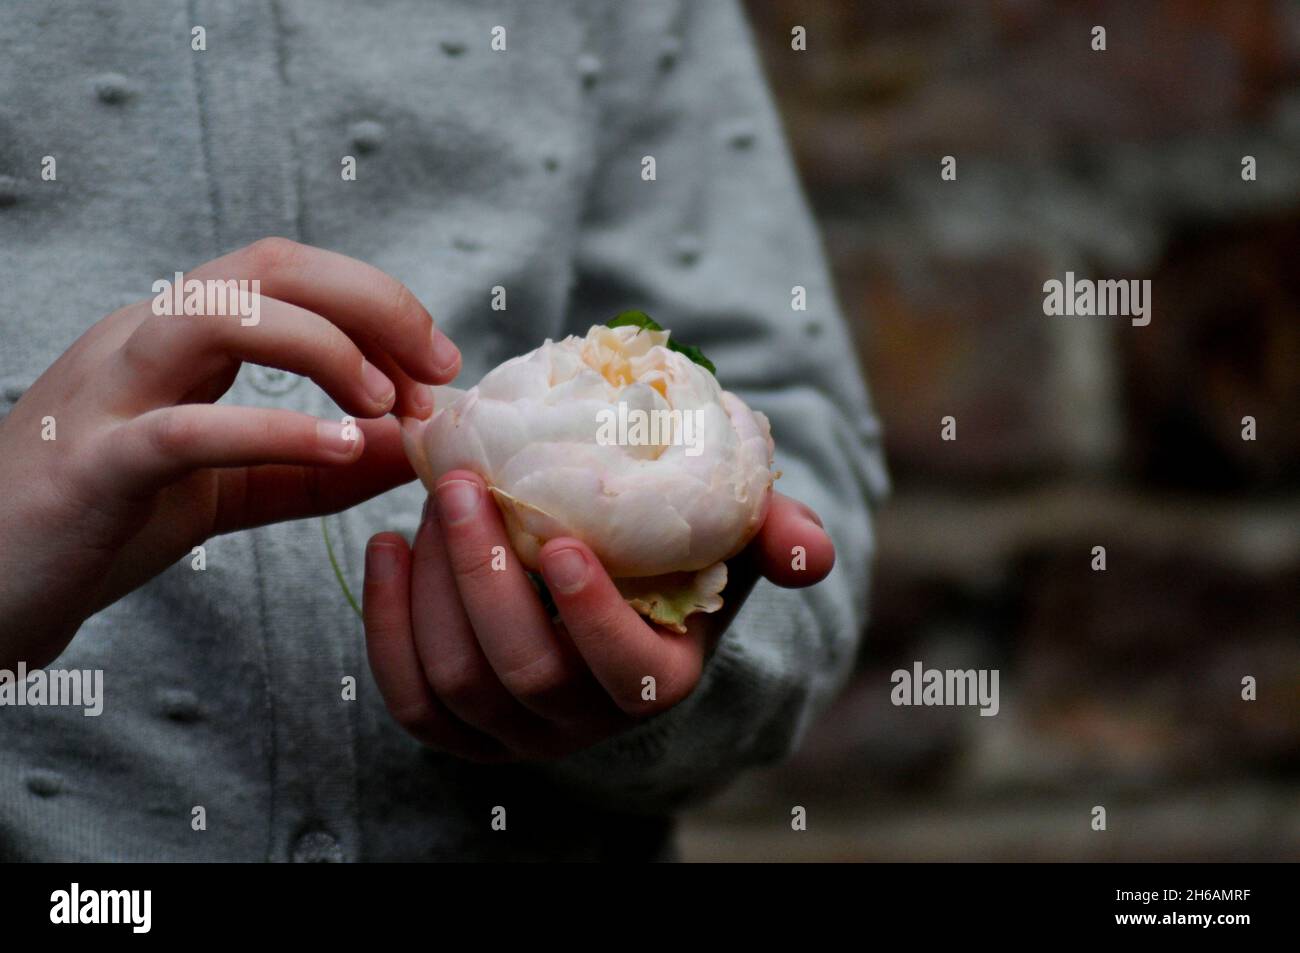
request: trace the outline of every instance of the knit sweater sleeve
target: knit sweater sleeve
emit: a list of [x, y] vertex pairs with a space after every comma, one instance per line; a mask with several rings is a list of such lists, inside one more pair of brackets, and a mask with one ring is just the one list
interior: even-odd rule
[[828, 579], [806, 590], [783, 590], [761, 580], [709, 659], [697, 690], [677, 707], [547, 770], [582, 795], [628, 811], [665, 811], [724, 782], [745, 767], [779, 759], [793, 750], [809, 723], [830, 701], [851, 670], [865, 616], [872, 548], [871, 508], [887, 491], [876, 422], [829, 279], [823, 255], [742, 15], [728, 2], [619, 6], [630, 18], [608, 36], [603, 72], [603, 145], [583, 219], [570, 321], [577, 333], [623, 309], [641, 309], [710, 356], [724, 386], [770, 417], [777, 448], [778, 490], [808, 503], [820, 514], [837, 548], [837, 564]]

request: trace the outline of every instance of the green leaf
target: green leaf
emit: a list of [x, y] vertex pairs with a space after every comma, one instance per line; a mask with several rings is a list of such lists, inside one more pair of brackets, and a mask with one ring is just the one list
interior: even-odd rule
[[[623, 311], [608, 322], [607, 326], [612, 328], [632, 326], [651, 331], [664, 331], [662, 327], [644, 312], [637, 310]], [[707, 370], [716, 377], [717, 372], [714, 364], [696, 346], [681, 344], [673, 339], [670, 332], [668, 344], [669, 349], [682, 354], [693, 362]]]
[[631, 310], [622, 312], [607, 323], [608, 327], [614, 328], [626, 326], [634, 326], [644, 330], [657, 331], [664, 331], [662, 327], [645, 313], [638, 310]]
[[679, 344], [670, 338], [668, 344], [670, 349], [682, 354], [695, 363], [703, 367], [716, 377], [717, 372], [715, 366], [703, 353], [700, 349], [694, 346]]

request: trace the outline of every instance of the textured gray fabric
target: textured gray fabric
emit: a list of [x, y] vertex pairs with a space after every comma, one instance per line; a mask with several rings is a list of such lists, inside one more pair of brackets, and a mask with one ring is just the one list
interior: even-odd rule
[[[541, 768], [471, 766], [425, 751], [388, 719], [366, 666], [361, 631], [330, 575], [316, 520], [284, 524], [210, 540], [204, 573], [184, 561], [88, 622], [54, 668], [103, 668], [106, 699], [100, 718], [61, 708], [0, 708], [0, 856], [7, 859], [222, 860], [581, 858], [661, 856], [668, 827], [661, 815], [747, 766], [783, 756], [847, 674], [864, 619], [871, 533], [869, 501], [885, 491], [876, 426], [747, 31], [733, 0], [430, 2], [136, 0], [119, 4], [55, 1], [5, 4], [0, 31], [0, 413], [86, 328], [122, 304], [148, 297], [151, 283], [268, 234], [285, 235], [369, 261], [407, 283], [462, 349], [468, 383], [503, 359], [635, 306], [708, 352], [725, 384], [772, 418], [784, 490], [820, 512], [839, 549], [834, 575], [811, 590], [790, 593], [761, 582], [709, 664], [700, 690], [675, 710], [562, 764]], [[352, 587], [359, 587], [364, 540], [383, 528], [412, 533], [425, 495], [415, 483], [332, 519]], [[337, 415], [330, 400], [301, 378], [246, 366], [226, 401]], [[791, 311], [791, 286], [807, 286], [809, 312]], [[58, 181], [40, 181], [41, 156], [57, 157]], [[341, 181], [341, 156], [358, 157], [358, 181]], [[493, 806], [508, 808], [508, 831], [490, 831]], [[190, 50], [191, 26], [207, 28], [207, 51]], [[493, 26], [506, 26], [507, 52], [488, 48]], [[343, 676], [357, 676], [359, 700], [341, 700]], [[490, 310], [494, 285], [508, 289], [508, 311]], [[192, 806], [206, 807], [208, 831], [191, 831]], [[656, 157], [657, 181], [641, 180], [644, 155]]]

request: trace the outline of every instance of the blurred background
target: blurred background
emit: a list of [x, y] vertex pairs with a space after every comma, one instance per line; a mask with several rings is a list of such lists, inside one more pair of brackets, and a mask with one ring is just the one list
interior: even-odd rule
[[[871, 621], [854, 681], [790, 764], [751, 774], [684, 819], [681, 844], [685, 859], [1075, 860], [1300, 860], [1300, 1], [1285, 0], [748, 0], [750, 16], [884, 427], [895, 496], [881, 513]], [[892, 707], [890, 673], [919, 659], [929, 668], [999, 668], [1002, 711], [993, 718], [969, 708]], [[1151, 278], [1155, 312], [1147, 328], [1120, 318], [1045, 317], [1042, 283], [1069, 270], [1084, 278]], [[808, 809], [808, 831], [791, 832], [791, 806]], [[807, 27], [808, 52], [790, 50], [792, 26]], [[940, 160], [956, 157], [957, 181], [940, 182]], [[940, 440], [940, 418], [957, 418], [957, 440]], [[1107, 831], [1091, 830], [1093, 805], [1107, 808]], [[1092, 546], [1106, 547], [1107, 571], [1092, 571]], [[1106, 52], [1091, 50], [1093, 25], [1106, 27]], [[1255, 156], [1258, 180], [1242, 181], [1242, 157]], [[1258, 679], [1257, 701], [1240, 698], [1245, 675]], [[1244, 415], [1257, 419], [1257, 440], [1242, 440]]]

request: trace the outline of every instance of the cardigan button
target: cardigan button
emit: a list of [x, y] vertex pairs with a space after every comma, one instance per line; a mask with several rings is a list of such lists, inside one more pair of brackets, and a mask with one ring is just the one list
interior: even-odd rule
[[101, 102], [114, 105], [122, 104], [134, 96], [134, 90], [127, 78], [117, 73], [107, 73], [96, 77], [92, 81], [92, 85], [97, 96]]
[[577, 58], [576, 68], [584, 88], [591, 89], [596, 85], [602, 71], [602, 64], [599, 58], [591, 54], [583, 54]]
[[681, 40], [675, 36], [664, 37], [660, 45], [658, 60], [658, 67], [664, 71], [670, 71], [676, 64], [681, 52]]
[[24, 187], [17, 178], [6, 175], [0, 175], [0, 207], [12, 206], [18, 202]]
[[251, 384], [258, 392], [271, 396], [277, 396], [287, 393], [301, 384], [303, 377], [278, 368], [267, 367], [260, 365], [250, 365], [249, 380]]
[[163, 717], [169, 720], [182, 723], [190, 723], [200, 720], [203, 716], [202, 708], [197, 697], [192, 691], [181, 689], [166, 689], [159, 692], [159, 709]]
[[63, 789], [63, 779], [59, 774], [48, 770], [34, 770], [27, 775], [25, 781], [28, 790], [39, 797], [46, 798], [59, 794]]
[[352, 124], [349, 130], [349, 136], [353, 145], [362, 154], [376, 152], [383, 144], [386, 132], [383, 124], [373, 120], [363, 120]]

